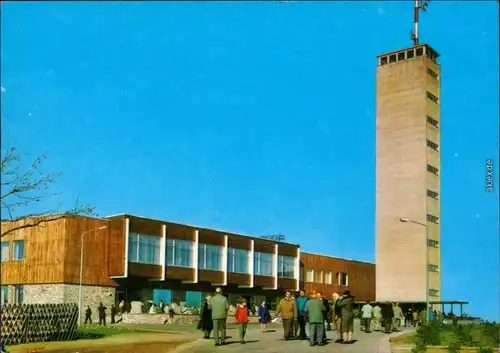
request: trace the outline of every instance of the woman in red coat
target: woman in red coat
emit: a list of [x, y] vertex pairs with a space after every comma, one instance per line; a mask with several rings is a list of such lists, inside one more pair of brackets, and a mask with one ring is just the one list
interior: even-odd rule
[[248, 317], [248, 309], [246, 305], [246, 300], [242, 297], [237, 305], [235, 313], [236, 322], [238, 326], [239, 336], [241, 345], [245, 343], [244, 339], [245, 337], [247, 326], [249, 320]]

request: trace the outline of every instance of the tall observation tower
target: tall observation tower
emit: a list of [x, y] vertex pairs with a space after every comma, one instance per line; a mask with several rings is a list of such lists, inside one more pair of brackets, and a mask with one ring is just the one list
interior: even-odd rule
[[418, 30], [418, 13], [427, 7], [427, 1], [415, 1], [413, 46], [379, 55], [376, 78], [377, 85], [376, 136], [376, 301], [420, 302], [439, 301], [441, 296], [440, 253], [440, 70], [437, 52], [429, 45], [419, 43]]

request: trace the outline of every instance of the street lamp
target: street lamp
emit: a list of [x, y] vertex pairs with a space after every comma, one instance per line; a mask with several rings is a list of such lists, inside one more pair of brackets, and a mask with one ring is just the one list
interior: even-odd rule
[[78, 323], [80, 326], [82, 319], [83, 297], [83, 275], [84, 253], [84, 238], [85, 234], [91, 233], [97, 231], [103, 230], [107, 228], [107, 225], [97, 228], [93, 229], [82, 232], [81, 236], [80, 257], [79, 291], [79, 303], [78, 305], [79, 309], [79, 313], [78, 317], [79, 319]]
[[426, 260], [426, 315], [426, 321], [428, 324], [429, 320], [429, 312], [430, 308], [429, 297], [429, 250], [428, 239], [429, 241], [428, 227], [426, 224], [411, 220], [412, 219], [404, 218], [399, 218], [399, 221], [403, 223], [411, 223], [419, 225], [425, 227], [426, 231], [425, 238]]

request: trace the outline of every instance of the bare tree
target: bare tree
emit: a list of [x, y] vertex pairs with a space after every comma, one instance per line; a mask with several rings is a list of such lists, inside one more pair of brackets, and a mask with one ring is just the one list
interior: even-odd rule
[[94, 207], [87, 205], [79, 205], [78, 201], [73, 209], [64, 211], [50, 210], [44, 212], [23, 214], [22, 210], [49, 198], [58, 195], [50, 191], [54, 182], [62, 173], [45, 173], [41, 171], [40, 167], [42, 163], [46, 158], [45, 154], [36, 158], [27, 170], [23, 170], [21, 162], [21, 156], [14, 147], [2, 154], [1, 163], [1, 204], [2, 218], [1, 237], [24, 228], [30, 228], [66, 217], [75, 217], [81, 215], [94, 215]]

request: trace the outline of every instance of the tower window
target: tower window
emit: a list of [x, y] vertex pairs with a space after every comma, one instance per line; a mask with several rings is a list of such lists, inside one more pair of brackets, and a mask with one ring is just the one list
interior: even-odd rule
[[429, 214], [427, 214], [427, 221], [433, 223], [438, 224], [439, 217], [434, 216]]
[[427, 116], [427, 123], [428, 123], [433, 126], [437, 128], [439, 123], [438, 121], [429, 116]]
[[413, 58], [414, 56], [414, 50], [408, 50], [406, 54], [407, 54], [407, 59]]
[[416, 51], [416, 56], [418, 57], [423, 55], [423, 48], [417, 48]]
[[439, 145], [432, 141], [431, 140], [427, 140], [427, 147], [428, 147], [436, 151], [438, 151], [438, 149]]
[[396, 54], [393, 54], [389, 56], [389, 63], [393, 63], [396, 62], [397, 59]]
[[398, 53], [398, 61], [406, 60], [405, 59], [405, 52], [400, 52], [402, 53]]
[[434, 289], [429, 289], [429, 296], [436, 297], [438, 296], [439, 291]]
[[432, 247], [437, 248], [439, 243], [438, 241], [432, 239], [428, 239], [427, 242], [428, 246]]
[[387, 56], [383, 56], [385, 57], [381, 57], [380, 60], [380, 65], [383, 66], [381, 65], [386, 65], [388, 63], [388, 59]]
[[439, 98], [431, 93], [427, 91], [426, 94], [427, 99], [431, 100], [432, 101], [437, 104], [439, 104]]
[[436, 175], [439, 175], [439, 169], [435, 167], [428, 164], [427, 165], [427, 171]]
[[438, 74], [431, 69], [429, 68], [427, 68], [427, 74], [431, 76], [432, 77], [437, 80], [438, 78]]
[[438, 200], [439, 193], [436, 192], [428, 189], [427, 192], [427, 196], [434, 199]]
[[428, 270], [431, 272], [438, 272], [439, 267], [437, 265], [429, 264], [428, 266]]

